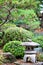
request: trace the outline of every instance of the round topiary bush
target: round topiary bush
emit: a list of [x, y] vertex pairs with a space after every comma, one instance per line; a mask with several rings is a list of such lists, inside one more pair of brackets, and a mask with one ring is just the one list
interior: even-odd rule
[[18, 57], [22, 58], [24, 54], [24, 50], [25, 48], [19, 44], [21, 44], [21, 42], [19, 41], [10, 41], [9, 43], [5, 44], [4, 49], [3, 47], [4, 52], [11, 52], [15, 57], [20, 58]]
[[4, 41], [4, 43], [11, 41], [17, 40], [22, 41], [29, 41], [29, 38], [31, 38], [35, 35], [30, 31], [28, 31], [22, 28], [16, 27], [12, 27], [8, 28], [5, 32]]
[[39, 43], [42, 48], [43, 48], [43, 36], [38, 36], [34, 38], [33, 37], [33, 41]]

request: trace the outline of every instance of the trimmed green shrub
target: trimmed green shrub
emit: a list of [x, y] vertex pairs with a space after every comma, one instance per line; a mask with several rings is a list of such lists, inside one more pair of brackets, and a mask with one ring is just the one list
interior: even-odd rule
[[11, 23], [7, 23], [5, 24], [1, 27], [0, 36], [0, 46], [3, 46], [4, 42], [4, 38], [3, 37], [5, 33], [3, 32], [7, 30], [6, 29], [11, 27], [15, 27], [16, 25]]
[[14, 56], [18, 58], [21, 57], [22, 58], [24, 54], [24, 50], [25, 48], [19, 44], [21, 44], [21, 42], [19, 41], [11, 41], [8, 43], [6, 43], [3, 49], [5, 52], [11, 52]]
[[12, 27], [8, 28], [5, 32], [4, 41], [5, 43], [11, 41], [15, 40], [24, 41], [29, 41], [29, 37], [30, 39], [35, 35], [30, 31], [28, 31], [22, 28], [16, 27]]
[[6, 23], [2, 26], [2, 30], [5, 31], [6, 31], [6, 29], [11, 27], [15, 27], [16, 25], [12, 23]]
[[42, 48], [43, 48], [43, 36], [38, 36], [34, 38], [33, 37], [33, 41], [39, 43]]

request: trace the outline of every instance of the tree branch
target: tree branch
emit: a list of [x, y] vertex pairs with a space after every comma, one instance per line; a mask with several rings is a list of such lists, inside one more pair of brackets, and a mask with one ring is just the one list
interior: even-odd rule
[[[4, 22], [0, 24], [0, 26], [1, 26], [7, 22], [8, 19], [9, 21], [9, 17], [11, 13], [10, 13], [13, 8], [14, 8], [14, 4], [10, 9], [11, 10], [8, 10], [9, 13], [6, 18]], [[2, 20], [2, 19], [1, 18], [1, 20]]]

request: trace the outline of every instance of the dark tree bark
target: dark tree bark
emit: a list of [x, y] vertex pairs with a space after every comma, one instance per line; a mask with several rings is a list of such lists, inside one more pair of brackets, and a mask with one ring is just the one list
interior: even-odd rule
[[[8, 21], [11, 14], [11, 10], [14, 8], [14, 4], [8, 11], [8, 14], [4, 22], [0, 24], [0, 29], [1, 27], [1, 26], [7, 22]], [[4, 21], [2, 20], [4, 19], [0, 18], [1, 21]]]
[[43, 27], [43, 13], [42, 13], [41, 24], [40, 25], [42, 29]]

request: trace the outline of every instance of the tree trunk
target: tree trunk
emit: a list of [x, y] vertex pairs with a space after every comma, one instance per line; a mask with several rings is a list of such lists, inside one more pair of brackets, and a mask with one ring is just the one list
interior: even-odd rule
[[42, 17], [40, 26], [41, 26], [42, 29], [43, 27], [43, 14], [42, 12]]

